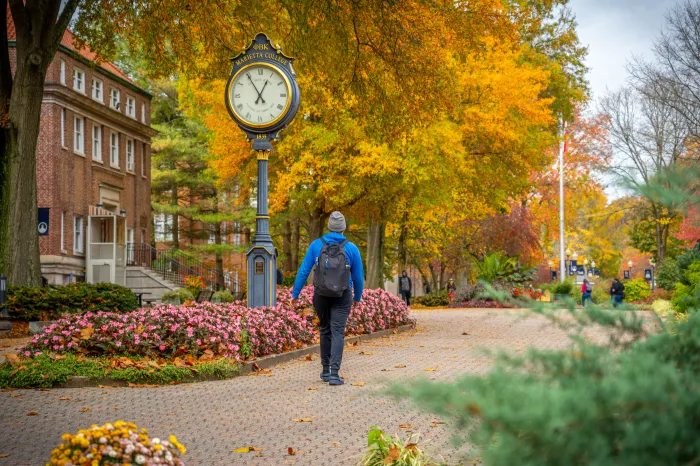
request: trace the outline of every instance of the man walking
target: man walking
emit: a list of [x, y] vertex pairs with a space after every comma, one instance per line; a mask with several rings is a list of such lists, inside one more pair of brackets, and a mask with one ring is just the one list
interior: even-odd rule
[[410, 277], [408, 277], [407, 272], [404, 270], [401, 277], [399, 277], [399, 291], [401, 296], [408, 306], [410, 306], [410, 302], [412, 289], [412, 283]]
[[343, 234], [346, 229], [346, 221], [342, 213], [336, 211], [331, 214], [328, 223], [329, 233], [311, 243], [297, 274], [292, 296], [292, 306], [296, 308], [299, 295], [313, 267], [314, 269], [314, 291], [313, 304], [320, 323], [320, 349], [322, 368], [321, 379], [331, 385], [340, 385], [345, 384], [339, 373], [343, 353], [345, 328], [352, 304], [361, 302], [364, 284], [364, 273], [359, 249], [347, 240]]
[[623, 302], [624, 296], [624, 286], [616, 276], [613, 281], [610, 292], [613, 302], [613, 307], [618, 307]]

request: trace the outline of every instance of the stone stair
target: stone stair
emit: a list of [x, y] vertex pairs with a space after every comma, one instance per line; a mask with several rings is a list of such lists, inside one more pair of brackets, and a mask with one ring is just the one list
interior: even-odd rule
[[147, 267], [141, 266], [128, 266], [126, 272], [126, 286], [131, 289], [134, 293], [144, 293], [143, 299], [154, 300], [159, 303], [162, 297], [165, 293], [179, 289], [181, 287], [165, 278], [157, 272]]

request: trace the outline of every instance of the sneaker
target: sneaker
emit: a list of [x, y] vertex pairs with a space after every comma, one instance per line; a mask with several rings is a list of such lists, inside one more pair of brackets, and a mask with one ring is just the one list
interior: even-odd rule
[[337, 375], [330, 375], [328, 381], [329, 385], [341, 385], [345, 384], [344, 379]]
[[321, 372], [320, 377], [322, 381], [327, 383], [329, 382], [330, 374], [329, 372]]

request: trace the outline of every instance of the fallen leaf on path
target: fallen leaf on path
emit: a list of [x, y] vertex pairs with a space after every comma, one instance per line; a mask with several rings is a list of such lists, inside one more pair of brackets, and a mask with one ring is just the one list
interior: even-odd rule
[[431, 367], [423, 369], [426, 371], [437, 371], [438, 369], [438, 365], [435, 365], [437, 366], [431, 368]]
[[252, 369], [255, 371], [260, 371], [260, 368], [257, 363], [253, 363], [252, 365]]
[[294, 422], [312, 422], [312, 418], [308, 417], [310, 418], [295, 418], [291, 420]]
[[21, 394], [11, 393], [11, 397], [20, 398], [23, 396]]
[[262, 451], [262, 449], [257, 447], [251, 446], [245, 446], [247, 447], [242, 447], [232, 450], [233, 452], [240, 453], [245, 453], [253, 451]]
[[462, 335], [469, 335], [469, 333], [465, 331], [465, 332], [462, 333]]
[[288, 447], [287, 451], [289, 456], [294, 456], [296, 455], [296, 451], [291, 447]]
[[39, 414], [38, 411], [32, 410], [27, 413], [27, 416], [34, 416]]
[[406, 365], [404, 364], [399, 364], [395, 365], [395, 368], [406, 368]]
[[333, 445], [340, 445], [340, 442], [332, 442]]
[[306, 355], [305, 359], [308, 361], [312, 361], [313, 359], [313, 355], [311, 354], [307, 354], [309, 355]]
[[412, 425], [410, 424], [399, 424], [399, 428], [402, 429], [408, 429], [412, 428]]
[[80, 412], [82, 412], [86, 413], [91, 411], [91, 409], [92, 408], [84, 407], [80, 409]]
[[358, 354], [365, 355], [372, 355], [372, 353], [370, 352], [362, 351]]
[[350, 344], [353, 346], [357, 346], [359, 343], [359, 341], [355, 341]]
[[72, 399], [68, 396], [61, 396], [63, 397], [59, 397], [59, 400], [64, 401]]
[[392, 369], [388, 368], [384, 368], [386, 369], [382, 369], [381, 371], [392, 371]]
[[311, 387], [306, 390], [313, 391], [317, 390], [318, 389], [314, 387]]
[[0, 458], [4, 458], [9, 457], [9, 454], [0, 454]]
[[365, 385], [365, 383], [360, 381], [361, 382], [354, 382], [350, 384], [353, 386], [357, 386], [361, 387]]

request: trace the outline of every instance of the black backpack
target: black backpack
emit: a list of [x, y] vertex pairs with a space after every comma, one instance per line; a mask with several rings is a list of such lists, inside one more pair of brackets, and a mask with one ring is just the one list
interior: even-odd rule
[[321, 238], [323, 245], [318, 258], [316, 260], [316, 265], [314, 277], [314, 284], [316, 291], [320, 296], [331, 297], [341, 297], [345, 291], [349, 288], [350, 268], [345, 256], [344, 246], [348, 241], [346, 240], [338, 244], [328, 244]]

